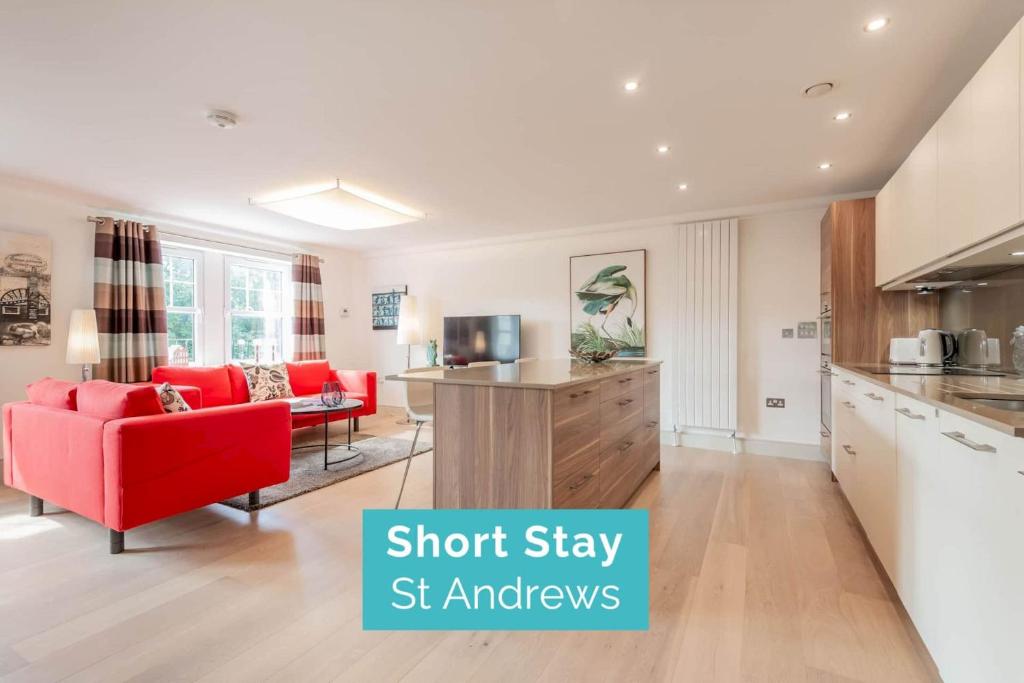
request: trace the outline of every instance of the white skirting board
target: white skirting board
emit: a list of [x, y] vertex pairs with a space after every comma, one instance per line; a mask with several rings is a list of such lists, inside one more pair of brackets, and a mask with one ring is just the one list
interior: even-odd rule
[[731, 435], [710, 433], [683, 433], [663, 432], [662, 442], [684, 447], [777, 457], [781, 457], [822, 462], [830, 461], [823, 453], [820, 445], [755, 439], [738, 436], [734, 439]]

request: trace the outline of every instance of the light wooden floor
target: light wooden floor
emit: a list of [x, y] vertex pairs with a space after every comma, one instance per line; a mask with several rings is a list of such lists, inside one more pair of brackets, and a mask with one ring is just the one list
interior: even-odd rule
[[[650, 477], [633, 505], [651, 508], [651, 628], [644, 633], [362, 632], [360, 624], [360, 513], [363, 508], [390, 506], [401, 476], [400, 466], [391, 466], [249, 515], [218, 504], [129, 532], [125, 555], [108, 556], [106, 530], [66, 512], [29, 519], [25, 495], [0, 487], [0, 675], [6, 681], [232, 680], [459, 681], [932, 681], [931, 667], [884, 588], [852, 519], [822, 463], [664, 447], [661, 472]], [[409, 506], [426, 506], [430, 499], [430, 455], [414, 460], [407, 499]], [[364, 431], [380, 435], [406, 433], [390, 415], [364, 420]]]

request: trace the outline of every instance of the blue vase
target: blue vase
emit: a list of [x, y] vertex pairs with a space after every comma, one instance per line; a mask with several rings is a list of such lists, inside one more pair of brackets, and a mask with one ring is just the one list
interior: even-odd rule
[[437, 344], [436, 340], [430, 340], [427, 345], [426, 350], [426, 358], [428, 366], [433, 367], [437, 365]]

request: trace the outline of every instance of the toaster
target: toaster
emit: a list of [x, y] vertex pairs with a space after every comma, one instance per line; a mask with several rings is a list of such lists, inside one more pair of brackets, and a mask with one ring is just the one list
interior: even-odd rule
[[889, 361], [891, 365], [913, 365], [917, 364], [919, 351], [919, 339], [915, 337], [913, 338], [891, 338], [889, 348]]

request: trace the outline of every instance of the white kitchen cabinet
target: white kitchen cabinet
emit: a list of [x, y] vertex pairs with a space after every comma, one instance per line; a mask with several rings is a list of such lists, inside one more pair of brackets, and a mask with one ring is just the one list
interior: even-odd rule
[[1024, 572], [1022, 541], [1024, 478], [1017, 471], [1024, 468], [1024, 442], [940, 410], [939, 478], [945, 509], [945, 533], [937, 555], [931, 558], [935, 596], [946, 631], [934, 646], [928, 645], [944, 679], [951, 683], [959, 681], [1021, 681], [1024, 667], [1018, 652], [1024, 633], [1024, 601], [1019, 584]]
[[858, 390], [855, 400], [859, 430], [852, 438], [858, 453], [856, 467], [859, 509], [855, 509], [876, 554], [890, 576], [895, 565], [896, 502], [895, 396], [892, 392], [870, 384]]
[[974, 175], [975, 218], [970, 242], [981, 241], [1018, 223], [1021, 218], [1021, 104], [1020, 99], [1021, 77], [1021, 29], [1018, 23], [984, 64], [971, 81], [973, 144], [972, 170]]
[[1024, 122], [1022, 98], [1024, 91], [1024, 40], [1020, 23], [1014, 27], [883, 188], [887, 196], [876, 204], [876, 224], [884, 226], [888, 248], [892, 253], [876, 257], [876, 283], [889, 283], [1019, 224], [1024, 218]]
[[896, 397], [896, 434], [897, 472], [896, 496], [897, 516], [895, 565], [890, 577], [906, 609], [922, 638], [932, 652], [942, 651], [949, 636], [943, 612], [943, 602], [935, 597], [941, 595], [935, 571], [934, 558], [938, 557], [946, 540], [948, 506], [940, 450], [939, 411], [929, 405], [901, 396]]
[[973, 167], [972, 82], [964, 88], [936, 124], [937, 140], [937, 212], [935, 238], [936, 250], [943, 256], [951, 254], [964, 244], [967, 238], [976, 233], [976, 194]]

